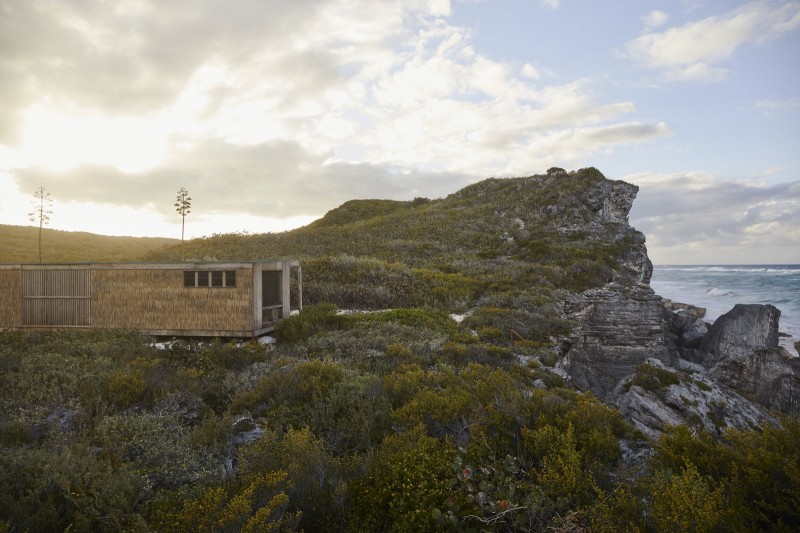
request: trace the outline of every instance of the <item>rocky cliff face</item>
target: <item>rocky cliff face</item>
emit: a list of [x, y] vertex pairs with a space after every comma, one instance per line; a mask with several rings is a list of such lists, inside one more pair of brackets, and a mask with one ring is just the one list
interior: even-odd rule
[[603, 290], [589, 290], [565, 303], [565, 310], [578, 325], [570, 337], [562, 341], [562, 366], [579, 389], [589, 391], [602, 399], [608, 400], [620, 380], [629, 375], [649, 357], [669, 363], [670, 355], [664, 340], [664, 315], [660, 297], [647, 287], [639, 286], [624, 288], [613, 284]]
[[718, 383], [702, 372], [693, 372], [689, 366], [678, 370], [655, 359], [647, 359], [636, 371], [619, 382], [610, 403], [618, 407], [625, 418], [645, 434], [655, 439], [669, 425], [697, 425], [712, 434], [721, 435], [726, 428], [755, 429], [766, 423], [777, 424], [777, 420], [750, 401]]
[[592, 289], [568, 298], [563, 311], [577, 324], [570, 336], [562, 340], [560, 348], [560, 366], [569, 376], [576, 387], [591, 392], [602, 399], [610, 400], [619, 381], [629, 375], [648, 358], [669, 362], [670, 356], [664, 337], [666, 325], [661, 299], [648, 286], [652, 272], [652, 264], [647, 255], [644, 235], [628, 226], [628, 216], [639, 187], [620, 181], [605, 181], [581, 194], [581, 200], [595, 215], [594, 219], [585, 224], [601, 235], [610, 235], [611, 240], [626, 240], [627, 245], [620, 255], [625, 276], [601, 289]]
[[766, 423], [779, 423], [766, 411], [770, 409], [794, 416], [800, 416], [800, 359], [792, 357], [778, 345], [779, 310], [769, 305], [738, 305], [711, 325], [703, 321], [704, 310], [688, 305], [676, 305], [657, 296], [648, 285], [652, 271], [642, 235], [628, 226], [628, 214], [638, 189], [622, 182], [607, 182], [582, 195], [581, 201], [597, 215], [588, 225], [596, 229], [601, 226], [628, 235], [629, 248], [623, 254], [623, 264], [630, 274], [625, 281], [569, 297], [564, 303], [564, 312], [575, 324], [571, 334], [561, 340], [559, 366], [577, 388], [590, 392], [619, 408], [626, 418], [648, 435], [655, 437], [668, 425], [684, 424], [697, 425], [720, 434], [726, 427], [751, 428]]

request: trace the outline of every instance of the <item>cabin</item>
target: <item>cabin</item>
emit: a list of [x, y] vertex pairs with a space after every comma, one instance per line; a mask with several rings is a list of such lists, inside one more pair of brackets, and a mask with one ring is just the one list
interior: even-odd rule
[[186, 336], [255, 337], [271, 332], [279, 321], [302, 307], [302, 271], [298, 260], [271, 261], [147, 263], [0, 264], [0, 329], [33, 328], [114, 328], [135, 329], [154, 336]]

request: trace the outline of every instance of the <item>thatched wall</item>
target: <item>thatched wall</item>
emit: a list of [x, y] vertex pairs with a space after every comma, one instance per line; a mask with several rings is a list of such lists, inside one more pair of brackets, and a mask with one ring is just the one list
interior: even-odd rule
[[21, 270], [0, 270], [0, 328], [13, 327], [20, 327], [21, 292]]
[[93, 270], [93, 284], [92, 323], [93, 327], [124, 328], [147, 330], [202, 331], [234, 331], [253, 330], [253, 316], [252, 301], [253, 277], [251, 268], [238, 268], [236, 272], [236, 288], [185, 288], [182, 269]]

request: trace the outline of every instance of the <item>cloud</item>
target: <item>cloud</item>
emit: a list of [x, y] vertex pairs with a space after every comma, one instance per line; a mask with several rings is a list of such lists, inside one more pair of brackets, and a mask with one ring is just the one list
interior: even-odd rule
[[713, 263], [725, 258], [728, 262], [741, 263], [761, 262], [766, 263], [797, 262], [800, 248], [800, 180], [768, 186], [754, 182], [746, 182], [720, 179], [707, 173], [687, 172], [671, 174], [637, 174], [622, 178], [641, 187], [631, 215], [631, 224], [646, 235], [650, 254], [657, 263]]
[[560, 2], [560, 0], [540, 0], [540, 3], [547, 8], [555, 10], [559, 8]]
[[396, 173], [386, 166], [363, 163], [327, 162], [329, 154], [309, 152], [295, 142], [277, 141], [247, 146], [207, 140], [186, 151], [178, 153], [160, 167], [144, 173], [125, 173], [110, 166], [86, 165], [67, 171], [54, 171], [36, 167], [16, 170], [15, 175], [21, 190], [30, 190], [42, 185], [61, 202], [78, 202], [90, 200], [96, 203], [151, 209], [166, 214], [171, 212], [176, 190], [183, 185], [191, 192], [196, 213], [231, 213], [265, 217], [286, 218], [304, 215], [319, 215], [349, 199], [358, 198], [390, 198], [407, 200], [422, 195], [443, 196], [475, 180], [475, 176], [453, 173], [412, 171]]
[[352, 197], [408, 198], [445, 195], [474, 180], [493, 175], [527, 175], [551, 166], [587, 166], [593, 154], [608, 152], [621, 145], [655, 140], [671, 134], [667, 124], [636, 121], [632, 101], [602, 101], [592, 93], [592, 79], [545, 81], [531, 64], [497, 60], [475, 51], [468, 30], [448, 23], [452, 7], [447, 0], [300, 0], [296, 2], [231, 0], [174, 1], [134, 0], [106, 4], [34, 1], [0, 3], [0, 76], [20, 82], [0, 86], [0, 164], [24, 191], [43, 184], [62, 201], [127, 205], [167, 213], [179, 186], [187, 186], [198, 204], [205, 203], [206, 212], [283, 217], [319, 215]]
[[523, 66], [521, 73], [524, 77], [534, 80], [540, 79], [541, 75], [536, 68], [531, 65], [527, 63]]
[[788, 170], [788, 167], [784, 166], [779, 166], [777, 167], [770, 167], [763, 170], [756, 174], [756, 178], [766, 178], [778, 175]]
[[646, 33], [625, 45], [625, 55], [649, 68], [661, 70], [668, 81], [718, 81], [725, 78], [727, 71], [718, 65], [729, 59], [738, 47], [749, 42], [763, 43], [796, 29], [800, 24], [800, 2], [785, 2], [762, 1], [749, 3], [720, 16], [714, 16], [668, 29], [659, 33]]
[[800, 110], [800, 100], [796, 99], [788, 99], [786, 100], [759, 100], [756, 104], [756, 108], [760, 109], [766, 115], [771, 115], [777, 113], [781, 113], [792, 112]]
[[664, 25], [668, 21], [669, 17], [667, 13], [658, 10], [654, 10], [644, 17], [643, 19], [646, 31]]
[[449, 0], [429, 0], [427, 8], [428, 13], [434, 16], [442, 16], [446, 17], [451, 15], [451, 5]]

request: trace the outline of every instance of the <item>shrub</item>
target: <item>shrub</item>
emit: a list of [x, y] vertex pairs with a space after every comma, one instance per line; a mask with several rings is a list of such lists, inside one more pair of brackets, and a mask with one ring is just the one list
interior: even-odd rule
[[673, 371], [646, 363], [643, 363], [637, 367], [633, 378], [623, 386], [622, 393], [626, 392], [633, 386], [638, 386], [647, 391], [657, 394], [662, 394], [663, 389], [667, 388], [680, 382], [679, 376]]
[[713, 488], [715, 484], [711, 480], [700, 475], [694, 465], [688, 464], [678, 473], [657, 472], [652, 483], [651, 493], [652, 499], [651, 510], [653, 530], [681, 532], [689, 531], [704, 532], [716, 531], [723, 526], [725, 517], [722, 487]]
[[289, 343], [295, 343], [305, 340], [315, 334], [324, 331], [341, 329], [347, 327], [351, 321], [349, 317], [337, 314], [337, 307], [329, 303], [325, 303], [306, 307], [298, 314], [278, 322], [274, 334], [279, 341]]
[[107, 391], [106, 395], [109, 402], [123, 408], [129, 407], [143, 398], [146, 391], [146, 384], [144, 380], [141, 376], [134, 374], [115, 373], [109, 379], [106, 386]]
[[278, 471], [268, 474], [255, 474], [247, 476], [238, 482], [222, 487], [211, 487], [195, 498], [188, 498], [173, 505], [163, 504], [153, 509], [149, 526], [158, 531], [173, 531], [183, 533], [193, 533], [199, 531], [217, 531], [224, 532], [233, 531], [249, 533], [292, 530], [298, 523], [299, 515], [287, 512], [289, 498], [286, 493], [286, 472]]
[[352, 501], [349, 530], [370, 532], [381, 531], [412, 532], [435, 529], [436, 523], [431, 514], [432, 510], [452, 494], [449, 486], [450, 468], [456, 450], [450, 445], [425, 435], [420, 427], [407, 432], [387, 437], [377, 449], [364, 477], [353, 481], [350, 486], [350, 494]]
[[342, 461], [330, 455], [326, 450], [323, 441], [312, 434], [308, 428], [290, 429], [282, 435], [268, 429], [259, 440], [241, 449], [239, 453], [239, 461], [241, 474], [246, 476], [267, 474], [285, 471], [287, 475], [286, 491], [291, 502], [290, 509], [298, 513], [300, 517], [299, 527], [306, 530], [319, 531], [330, 529], [332, 520], [338, 523], [342, 523], [346, 494], [346, 486], [345, 482], [346, 468]]

